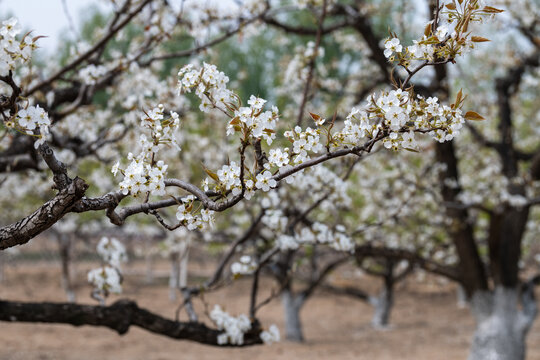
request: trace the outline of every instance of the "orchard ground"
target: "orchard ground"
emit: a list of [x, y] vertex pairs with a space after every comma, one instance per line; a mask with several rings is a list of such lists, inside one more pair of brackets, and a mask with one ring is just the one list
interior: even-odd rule
[[[364, 302], [319, 291], [303, 308], [302, 317], [307, 343], [295, 344], [283, 340], [277, 344], [239, 349], [221, 349], [154, 335], [133, 326], [126, 335], [120, 336], [107, 328], [81, 327], [77, 328], [67, 325], [23, 324], [1, 323], [0, 332], [0, 360], [65, 359], [91, 360], [100, 359], [135, 360], [198, 359], [233, 359], [237, 360], [268, 359], [362, 359], [443, 360], [466, 359], [474, 329], [473, 319], [467, 308], [461, 309], [457, 307], [455, 285], [442, 284], [431, 277], [419, 283], [414, 274], [396, 288], [396, 301], [391, 320], [392, 326], [389, 330], [376, 331], [369, 325], [373, 310]], [[66, 301], [60, 282], [60, 263], [54, 256], [43, 256], [43, 243], [36, 239], [14, 260], [5, 265], [4, 278], [0, 285], [0, 298], [8, 300], [35, 301]], [[169, 301], [167, 282], [168, 262], [156, 256], [153, 282], [149, 284], [145, 279], [146, 265], [143, 259], [133, 260], [125, 269], [124, 295], [108, 298], [108, 305], [119, 298], [133, 298], [140, 306], [172, 319], [178, 305]], [[246, 279], [204, 297], [210, 308], [215, 304], [223, 304], [232, 315], [246, 313], [250, 282]], [[86, 282], [86, 272], [97, 264], [93, 261], [79, 260], [76, 264], [76, 290], [78, 303], [96, 304], [90, 297], [91, 288]], [[336, 271], [331, 278], [333, 283], [353, 285], [357, 281], [365, 289], [375, 291], [380, 283], [367, 277], [358, 278], [351, 267]], [[190, 260], [190, 281], [196, 281], [208, 276], [216, 261], [203, 257], [194, 250]], [[260, 310], [260, 319], [264, 325], [277, 324], [283, 334], [283, 314], [279, 298]], [[528, 350], [527, 359], [540, 359], [540, 322], [536, 321], [527, 339]], [[269, 295], [275, 284], [270, 278], [263, 280], [261, 299]], [[195, 299], [195, 305], [204, 313], [202, 302]], [[49, 254], [53, 254], [54, 242], [50, 242]], [[185, 321], [185, 313], [180, 318]]]

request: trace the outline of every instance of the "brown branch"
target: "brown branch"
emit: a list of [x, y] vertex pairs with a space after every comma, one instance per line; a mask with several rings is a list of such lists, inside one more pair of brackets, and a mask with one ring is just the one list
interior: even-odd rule
[[127, 15], [125, 19], [113, 28], [99, 41], [93, 46], [77, 58], [47, 79], [37, 84], [24, 93], [26, 97], [43, 88], [49, 85], [66, 73], [74, 69], [86, 60], [101, 48], [104, 46], [123, 28], [138, 14], [142, 11], [145, 6], [149, 4], [152, 0], [145, 0], [133, 11]]
[[327, 0], [324, 0], [322, 6], [322, 13], [318, 21], [318, 26], [316, 34], [316, 38], [313, 55], [308, 64], [308, 76], [304, 88], [302, 99], [297, 118], [296, 124], [301, 127], [303, 114], [308, 100], [309, 91], [311, 87], [311, 83], [313, 78], [316, 62], [316, 60], [319, 54], [319, 48], [322, 40], [323, 24], [326, 16], [327, 10]]
[[[318, 34], [318, 28], [316, 29], [304, 27], [297, 27], [286, 24], [281, 22], [274, 18], [268, 17], [262, 19], [267, 24], [273, 26], [282, 30], [288, 33], [291, 33], [299, 35], [313, 36]], [[326, 27], [322, 27], [321, 34], [325, 35], [346, 27], [350, 25], [347, 21], [343, 21]]]
[[352, 258], [350, 255], [346, 255], [335, 260], [327, 264], [314, 280], [310, 282], [304, 290], [300, 292], [299, 296], [301, 296], [304, 301], [311, 296], [314, 291], [321, 283], [334, 269]]
[[0, 250], [15, 246], [24, 244], [37, 235], [50, 227], [62, 218], [66, 213], [70, 212], [71, 208], [78, 200], [82, 198], [88, 186], [83, 179], [76, 177], [67, 187], [63, 189], [52, 199], [47, 202], [33, 213], [15, 223], [0, 228]]
[[461, 276], [455, 267], [444, 265], [423, 257], [415, 252], [403, 249], [398, 249], [368, 245], [361, 245], [356, 247], [355, 252], [355, 256], [361, 259], [367, 257], [374, 257], [387, 258], [399, 260], [406, 260], [411, 263], [416, 264], [423, 269], [429, 272], [446, 277], [457, 282], [461, 282]]
[[4, 82], [10, 86], [12, 90], [12, 95], [4, 100], [0, 103], [0, 112], [3, 116], [4, 109], [10, 109], [10, 115], [14, 115], [17, 111], [17, 107], [16, 103], [18, 98], [21, 93], [21, 88], [14, 82], [12, 71], [10, 70], [7, 76], [0, 76], [0, 81]]
[[[161, 335], [180, 340], [187, 340], [209, 345], [218, 345], [217, 338], [223, 331], [210, 328], [204, 324], [196, 322], [181, 322], [170, 320], [140, 307], [133, 301], [125, 300], [120, 300], [109, 306], [102, 306], [82, 305], [70, 303], [35, 303], [0, 301], [0, 321], [17, 322], [68, 324], [75, 326], [97, 326], [110, 328], [120, 335], [125, 335], [131, 326], [136, 326], [155, 334]], [[257, 322], [253, 322], [251, 330], [244, 335], [244, 346], [261, 344], [260, 334], [261, 330]]]
[[204, 44], [195, 47], [190, 49], [183, 50], [173, 53], [158, 55], [151, 58], [142, 64], [142, 66], [146, 66], [150, 65], [153, 61], [172, 59], [186, 57], [191, 56], [204, 51], [209, 48], [218, 44], [230, 38], [244, 29], [244, 27], [254, 22], [262, 17], [262, 15], [259, 15], [241, 23], [234, 29], [226, 32], [220, 36]]

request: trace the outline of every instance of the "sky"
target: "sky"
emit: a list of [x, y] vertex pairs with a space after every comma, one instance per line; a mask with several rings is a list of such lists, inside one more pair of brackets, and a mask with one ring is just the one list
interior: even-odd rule
[[5, 20], [9, 14], [17, 17], [23, 29], [33, 29], [33, 35], [44, 35], [49, 37], [39, 39], [39, 46], [47, 52], [51, 52], [55, 50], [59, 41], [59, 34], [64, 31], [69, 31], [69, 22], [62, 4], [65, 1], [70, 15], [77, 27], [84, 15], [84, 10], [87, 10], [90, 6], [95, 5], [105, 9], [110, 8], [105, 1], [100, 0], [0, 0], [0, 19]]

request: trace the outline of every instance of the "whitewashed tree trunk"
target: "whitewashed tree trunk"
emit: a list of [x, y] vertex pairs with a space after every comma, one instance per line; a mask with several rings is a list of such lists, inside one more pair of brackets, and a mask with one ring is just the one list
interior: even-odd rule
[[184, 239], [185, 240], [180, 240], [179, 246], [174, 248], [176, 251], [171, 252], [169, 256], [171, 265], [171, 268], [169, 280], [169, 299], [173, 302], [177, 300], [177, 292], [181, 289], [187, 287], [188, 265], [189, 241]]
[[5, 251], [1, 252], [0, 253], [0, 283], [2, 283], [4, 281], [5, 277], [5, 272], [4, 274], [5, 268], [5, 263], [7, 260], [7, 256], [5, 252]]
[[536, 316], [537, 310], [532, 286], [523, 292], [521, 298], [522, 310], [518, 309], [519, 297], [519, 289], [498, 287], [494, 292], [478, 292], [473, 295], [471, 301], [471, 309], [476, 318], [477, 324], [470, 353], [469, 360], [525, 360], [525, 342], [526, 336]]
[[371, 305], [374, 306], [374, 312], [371, 323], [374, 328], [379, 329], [384, 329], [388, 328], [390, 316], [394, 300], [394, 287], [396, 280], [394, 277], [394, 271], [395, 265], [394, 261], [387, 259], [385, 262], [385, 269], [383, 279], [383, 287], [378, 296], [376, 297], [370, 297], [368, 300]]
[[185, 246], [180, 256], [181, 256], [180, 260], [179, 279], [179, 288], [183, 288], [187, 287], [188, 277], [188, 272], [189, 250], [189, 244], [186, 240], [185, 245]]
[[369, 302], [374, 308], [374, 312], [371, 323], [374, 328], [379, 329], [384, 329], [388, 328], [390, 316], [393, 304], [393, 289], [384, 287], [380, 294], [376, 297], [370, 297]]
[[179, 286], [180, 265], [179, 262], [180, 254], [177, 252], [172, 252], [169, 256], [171, 268], [170, 267], [169, 286], [169, 299], [171, 302], [175, 302], [177, 298], [177, 293]]
[[284, 310], [285, 317], [286, 337], [287, 340], [298, 342], [303, 342], [304, 340], [301, 321], [300, 316], [300, 311], [302, 306], [304, 302], [304, 298], [301, 296], [296, 296], [288, 289], [283, 289], [281, 297]]
[[461, 284], [458, 284], [456, 291], [456, 295], [457, 305], [458, 308], [463, 309], [467, 307], [468, 305], [468, 301], [465, 289], [464, 288]]
[[60, 252], [61, 264], [62, 272], [61, 270], [62, 277], [61, 281], [63, 290], [65, 290], [68, 302], [75, 302], [76, 300], [75, 292], [73, 288], [72, 280], [71, 265], [72, 242], [71, 241], [70, 236], [64, 233], [60, 233], [57, 238]]
[[146, 269], [145, 280], [147, 284], [152, 284], [154, 281], [154, 255], [147, 251], [147, 253], [145, 257], [145, 261]]

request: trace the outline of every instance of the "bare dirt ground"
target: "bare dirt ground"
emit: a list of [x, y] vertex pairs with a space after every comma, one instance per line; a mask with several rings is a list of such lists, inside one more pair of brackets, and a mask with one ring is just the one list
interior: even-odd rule
[[[373, 311], [370, 306], [356, 300], [319, 292], [305, 304], [302, 314], [307, 342], [303, 344], [295, 344], [284, 341], [270, 346], [258, 346], [240, 349], [227, 349], [204, 346], [154, 335], [137, 328], [131, 328], [124, 337], [104, 328], [82, 327], [78, 328], [67, 325], [0, 323], [0, 360], [61, 359], [91, 360], [100, 359], [135, 360], [196, 359], [247, 359], [397, 359], [410, 360], [466, 359], [474, 327], [473, 319], [467, 309], [459, 309], [456, 305], [455, 289], [451, 285], [419, 284], [411, 279], [397, 290], [396, 303], [392, 317], [393, 328], [378, 332], [368, 325]], [[60, 286], [60, 272], [58, 262], [25, 262], [7, 265], [4, 281], [0, 285], [0, 298], [12, 300], [41, 301], [64, 301], [64, 294]], [[176, 305], [168, 300], [168, 291], [165, 278], [157, 279], [152, 285], [144, 284], [144, 262], [138, 262], [128, 268], [123, 297], [134, 299], [143, 307], [173, 319]], [[238, 280], [236, 285], [209, 295], [204, 299], [212, 306], [216, 303], [223, 304], [231, 314], [246, 312], [249, 281]], [[275, 300], [259, 312], [263, 325], [277, 324], [283, 333], [284, 325], [279, 301]], [[85, 273], [95, 264], [83, 262], [78, 264], [77, 297], [80, 303], [96, 303], [89, 297], [90, 287], [85, 284]], [[536, 322], [528, 338], [528, 359], [540, 359], [540, 320]], [[159, 262], [156, 272], [166, 275], [167, 263]], [[268, 279], [262, 283], [267, 295], [274, 284]], [[192, 273], [203, 275], [205, 266], [196, 265]], [[378, 284], [368, 281], [367, 287], [374, 289]], [[118, 299], [114, 296], [108, 303]]]

